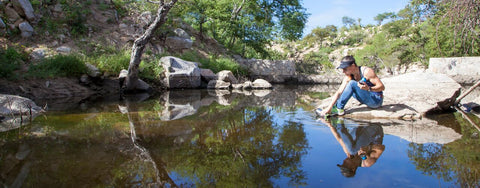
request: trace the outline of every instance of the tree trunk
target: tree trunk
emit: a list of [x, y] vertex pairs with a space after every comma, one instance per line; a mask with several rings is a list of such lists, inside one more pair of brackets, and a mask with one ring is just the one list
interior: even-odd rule
[[132, 48], [131, 56], [128, 70], [128, 74], [125, 80], [123, 88], [125, 92], [129, 92], [136, 91], [139, 82], [138, 75], [138, 70], [145, 47], [151, 39], [154, 32], [157, 28], [164, 24], [166, 20], [166, 16], [170, 10], [177, 1], [178, 0], [171, 0], [168, 4], [163, 1], [159, 2], [159, 6], [155, 20], [151, 23], [145, 33], [134, 41]]

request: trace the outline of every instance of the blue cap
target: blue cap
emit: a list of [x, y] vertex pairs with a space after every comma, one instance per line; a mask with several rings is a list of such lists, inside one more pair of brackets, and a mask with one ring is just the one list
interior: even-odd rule
[[350, 66], [354, 63], [356, 62], [354, 61], [341, 61], [340, 65], [336, 68], [338, 69], [342, 69], [346, 68]]

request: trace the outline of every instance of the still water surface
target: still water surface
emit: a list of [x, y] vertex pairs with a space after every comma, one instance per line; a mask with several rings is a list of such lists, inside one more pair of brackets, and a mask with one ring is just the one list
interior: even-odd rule
[[272, 91], [263, 91], [252, 93], [235, 93], [198, 90], [170, 91], [161, 96], [149, 97], [135, 96], [120, 100], [85, 102], [61, 107], [53, 105], [46, 114], [38, 117], [31, 123], [20, 128], [0, 133], [0, 184], [9, 187], [208, 187], [294, 187], [298, 186], [313, 187], [480, 187], [480, 148], [478, 131], [471, 126], [458, 114], [437, 115], [425, 123], [426, 129], [418, 122], [395, 122], [369, 123], [364, 121], [340, 118], [332, 118], [325, 121], [318, 120], [306, 99], [326, 94], [310, 88], [277, 88]]

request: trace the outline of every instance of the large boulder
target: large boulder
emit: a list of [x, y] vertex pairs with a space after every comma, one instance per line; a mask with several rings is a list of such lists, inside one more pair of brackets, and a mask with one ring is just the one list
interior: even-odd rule
[[269, 60], [247, 59], [243, 59], [242, 57], [236, 56], [235, 59], [239, 64], [248, 69], [251, 77], [255, 79], [259, 78], [264, 79], [270, 82], [275, 83], [281, 83], [289, 81], [296, 78], [295, 72], [296, 72], [295, 62], [288, 60]]
[[180, 50], [189, 49], [192, 47], [193, 43], [194, 42], [190, 39], [187, 39], [175, 36], [171, 37], [167, 37], [165, 43], [168, 48], [172, 50]]
[[25, 38], [28, 38], [32, 36], [34, 32], [34, 30], [32, 26], [27, 22], [25, 22], [27, 21], [23, 22], [19, 24], [19, 28], [21, 32], [21, 36]]
[[172, 56], [167, 56], [161, 58], [160, 62], [163, 67], [165, 71], [161, 81], [165, 87], [172, 89], [179, 88], [197, 88], [201, 86], [201, 71], [197, 64], [198, 63], [183, 60]]
[[229, 89], [231, 85], [231, 83], [220, 80], [213, 80], [209, 81], [209, 82], [207, 86], [208, 89]]
[[33, 101], [27, 98], [19, 96], [14, 95], [10, 95], [0, 94], [0, 115], [5, 116], [24, 114], [31, 114], [29, 113], [35, 114], [39, 113], [43, 110], [42, 109], [36, 105]]
[[87, 63], [86, 62], [87, 72], [88, 76], [92, 77], [97, 78], [101, 76], [101, 73], [99, 69], [95, 66], [91, 64]]
[[189, 34], [184, 30], [180, 28], [178, 28], [174, 30], [174, 32], [176, 35], [177, 36], [181, 38], [188, 39], [190, 39], [191, 38]]
[[252, 84], [252, 88], [255, 89], [269, 89], [273, 88], [272, 84], [271, 84], [267, 81], [263, 79], [256, 79]]
[[480, 66], [478, 66], [478, 62], [480, 61], [480, 57], [453, 57], [449, 58], [430, 58], [429, 64], [428, 71], [435, 73], [440, 73], [448, 75], [456, 81], [462, 84], [473, 84], [480, 80]]
[[15, 23], [16, 21], [21, 19], [20, 15], [17, 12], [12, 6], [9, 6], [12, 4], [7, 4], [9, 5], [5, 6], [4, 11], [5, 17], [6, 15], [6, 20], [4, 21], [11, 23]]
[[0, 132], [2, 132], [17, 128], [23, 124], [25, 124], [32, 120], [44, 110], [38, 106], [31, 100], [20, 96], [0, 94]]
[[[382, 79], [385, 86], [383, 106], [377, 109], [371, 109], [364, 105], [361, 105], [357, 100], [352, 97], [347, 104], [345, 108], [346, 112], [346, 117], [361, 118], [382, 118], [405, 119], [418, 119], [431, 112], [448, 110], [453, 104], [456, 98], [460, 93], [461, 85], [456, 82], [445, 74], [429, 73], [420, 71]], [[319, 107], [324, 108], [330, 103], [331, 97], [321, 101]]]
[[218, 80], [219, 80], [231, 83], [232, 84], [237, 84], [238, 82], [237, 78], [235, 77], [231, 71], [227, 70], [223, 70], [217, 73], [217, 75]]
[[209, 69], [201, 69], [201, 76], [202, 80], [203, 80], [208, 83], [208, 82], [212, 80], [216, 80], [218, 77], [214, 72]]
[[34, 10], [29, 0], [13, 0], [13, 5], [19, 14], [27, 18], [30, 22], [34, 22], [35, 20]]
[[[149, 84], [144, 81], [140, 79], [137, 79], [136, 83], [134, 85], [134, 90], [141, 91], [149, 91], [151, 88]], [[123, 86], [126, 78], [128, 75], [128, 70], [123, 69], [119, 74], [118, 78], [121, 86]]]

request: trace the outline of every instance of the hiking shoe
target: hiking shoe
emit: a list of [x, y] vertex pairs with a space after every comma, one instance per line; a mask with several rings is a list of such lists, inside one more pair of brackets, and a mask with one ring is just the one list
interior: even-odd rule
[[331, 111], [331, 115], [335, 115], [342, 116], [345, 114], [344, 109], [339, 109], [335, 106], [334, 106]]

